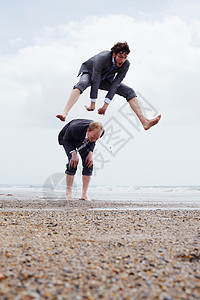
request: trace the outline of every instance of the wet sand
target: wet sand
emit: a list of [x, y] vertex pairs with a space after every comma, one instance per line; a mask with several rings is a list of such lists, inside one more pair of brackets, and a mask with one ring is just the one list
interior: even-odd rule
[[114, 203], [98, 201], [93, 202], [81, 201], [54, 201], [53, 199], [17, 200], [8, 195], [0, 199], [0, 251], [1, 255], [0, 284], [0, 299], [91, 299], [179, 299], [200, 299], [200, 211], [192, 207], [179, 207], [166, 205], [162, 207], [154, 206], [150, 208], [128, 203]]

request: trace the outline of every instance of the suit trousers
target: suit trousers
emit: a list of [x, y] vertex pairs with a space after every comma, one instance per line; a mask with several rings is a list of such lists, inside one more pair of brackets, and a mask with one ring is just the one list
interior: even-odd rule
[[[82, 167], [83, 167], [82, 171], [82, 175], [91, 176], [93, 171], [93, 165], [90, 167], [87, 166], [85, 161], [87, 156], [89, 152], [87, 150], [83, 149], [84, 150], [80, 150], [79, 153], [81, 157], [82, 161]], [[69, 163], [72, 157], [71, 153], [69, 152], [68, 148], [65, 147], [65, 144], [63, 144], [63, 146], [68, 157], [68, 164], [66, 164], [66, 169], [65, 173], [69, 175], [75, 175], [77, 170], [77, 166], [76, 168], [72, 167]], [[74, 150], [73, 148], [72, 150]]]
[[[128, 101], [137, 96], [134, 90], [128, 86], [122, 83], [121, 83], [117, 89], [116, 94], [117, 94], [123, 97]], [[79, 89], [81, 93], [88, 87], [91, 86], [91, 75], [88, 73], [83, 73], [80, 78], [79, 82], [74, 86], [74, 89], [77, 88]], [[111, 82], [105, 78], [105, 79], [101, 81], [99, 89], [107, 91], [109, 91], [112, 82]]]

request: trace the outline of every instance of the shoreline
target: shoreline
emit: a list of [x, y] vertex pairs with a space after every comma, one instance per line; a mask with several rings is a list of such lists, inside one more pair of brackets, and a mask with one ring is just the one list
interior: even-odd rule
[[80, 209], [99, 210], [130, 210], [128, 211], [135, 210], [200, 210], [200, 201], [196, 200], [196, 201], [185, 200], [175, 201], [161, 201], [157, 199], [152, 200], [146, 199], [135, 199], [131, 201], [129, 200], [115, 200], [117, 201], [109, 200], [98, 200], [88, 201], [76, 199], [71, 201], [63, 199], [65, 198], [60, 199], [49, 197], [44, 197], [36, 196], [38, 197], [27, 196], [8, 194], [0, 194], [0, 209], [4, 211], [9, 210], [35, 210], [51, 210], [64, 211], [69, 209], [74, 210]]

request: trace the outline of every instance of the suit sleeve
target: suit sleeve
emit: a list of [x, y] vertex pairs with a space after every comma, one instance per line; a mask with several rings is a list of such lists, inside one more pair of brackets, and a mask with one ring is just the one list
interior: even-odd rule
[[65, 147], [66, 151], [69, 152], [76, 149], [76, 147], [73, 142], [73, 128], [72, 128], [69, 126], [66, 131], [63, 137], [63, 141], [62, 142]]
[[88, 145], [88, 150], [87, 148], [88, 152], [90, 151], [93, 152], [94, 148], [96, 143], [94, 142], [90, 142]]
[[129, 68], [130, 64], [129, 62], [128, 64], [123, 66], [125, 67], [123, 68], [119, 71], [117, 75], [113, 81], [107, 94], [106, 97], [107, 98], [111, 100], [112, 100], [112, 99], [116, 93], [117, 90], [119, 86], [125, 77]]
[[100, 85], [102, 73], [103, 67], [104, 69], [105, 62], [103, 57], [102, 56], [98, 56], [100, 57], [97, 57], [94, 63], [94, 65], [91, 78], [91, 85], [90, 98], [93, 99], [97, 99], [98, 97], [98, 90]]

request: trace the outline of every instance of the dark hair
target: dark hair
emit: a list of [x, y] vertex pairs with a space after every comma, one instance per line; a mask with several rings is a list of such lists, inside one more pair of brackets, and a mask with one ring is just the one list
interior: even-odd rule
[[115, 44], [111, 49], [115, 54], [119, 54], [117, 53], [122, 52], [128, 54], [130, 53], [130, 50], [128, 45], [127, 42], [121, 43], [123, 42], [119, 42]]

